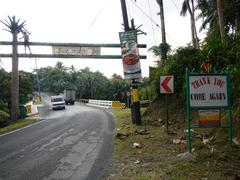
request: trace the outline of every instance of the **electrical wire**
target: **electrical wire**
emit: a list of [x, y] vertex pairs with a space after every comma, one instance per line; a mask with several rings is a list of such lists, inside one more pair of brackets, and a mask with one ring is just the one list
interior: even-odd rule
[[108, 0], [103, 7], [99, 10], [97, 14], [93, 20], [90, 24], [88, 28], [89, 29], [92, 27], [100, 15], [104, 10], [107, 6], [109, 2], [110, 1], [114, 1], [112, 0]]
[[171, 1], [175, 7], [179, 12], [180, 13], [181, 12], [177, 5], [176, 4], [174, 0], [171, 0]]
[[[151, 23], [152, 27], [153, 37], [155, 45], [156, 44], [156, 40], [155, 33], [153, 26], [153, 23]], [[149, 0], [148, 1], [149, 13], [152, 20], [151, 8], [150, 3], [150, 1]]]
[[[151, 17], [140, 7], [136, 4], [137, 3], [132, 0], [131, 1], [144, 15], [154, 24], [160, 29], [161, 29], [160, 25], [153, 20], [152, 17]], [[165, 32], [166, 35], [176, 43], [176, 42], [169, 34]]]
[[131, 1], [143, 14], [154, 24], [159, 28], [160, 28], [159, 24], [154, 21], [144, 10], [140, 7], [132, 0]]

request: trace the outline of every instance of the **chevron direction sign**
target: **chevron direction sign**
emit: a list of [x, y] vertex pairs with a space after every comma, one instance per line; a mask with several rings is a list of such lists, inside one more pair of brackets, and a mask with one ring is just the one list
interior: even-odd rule
[[160, 93], [166, 94], [170, 94], [174, 93], [174, 76], [170, 75], [168, 76], [160, 76]]

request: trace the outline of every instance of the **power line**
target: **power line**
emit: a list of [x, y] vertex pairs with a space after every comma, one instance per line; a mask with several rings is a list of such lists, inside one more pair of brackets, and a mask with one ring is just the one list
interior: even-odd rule
[[92, 27], [100, 15], [104, 10], [107, 6], [110, 0], [108, 0], [103, 7], [99, 10], [97, 14], [93, 20], [90, 24], [88, 28], [89, 29]]
[[[152, 19], [153, 18], [149, 16], [142, 8], [137, 5], [135, 1], [131, 0], [131, 2], [145, 15], [149, 20], [150, 18], [150, 21], [154, 24], [160, 29], [161, 29], [161, 28], [158, 23], [157, 23]], [[169, 34], [165, 32], [166, 35], [176, 43], [176, 42]]]
[[[156, 43], [156, 39], [154, 30], [153, 25], [153, 23], [151, 23], [152, 25], [152, 29], [154, 41], [155, 45]], [[149, 0], [148, 1], [149, 11], [151, 19], [152, 19], [151, 9], [150, 2]]]
[[155, 24], [158, 28], [160, 28], [159, 24], [154, 21], [145, 11], [136, 4], [137, 3], [132, 0], [131, 1], [143, 14], [149, 19], [150, 19], [151, 22]]
[[171, 0], [171, 1], [174, 5], [175, 7], [179, 12], [180, 13], [181, 12], [177, 5], [176, 4], [174, 0]]

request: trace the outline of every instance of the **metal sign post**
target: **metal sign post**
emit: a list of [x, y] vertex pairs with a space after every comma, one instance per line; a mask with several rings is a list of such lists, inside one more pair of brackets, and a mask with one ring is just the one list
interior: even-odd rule
[[[196, 128], [223, 128], [228, 129], [228, 139], [231, 144], [232, 142], [232, 136], [233, 132], [232, 123], [232, 114], [230, 94], [230, 87], [229, 72], [227, 71], [223, 73], [190, 73], [188, 69], [186, 69], [186, 75], [185, 73], [186, 83], [186, 95], [187, 95], [186, 99], [187, 117], [188, 139], [188, 148], [190, 153], [192, 151], [191, 138], [191, 129]], [[191, 110], [205, 110], [200, 112], [200, 118], [199, 125], [191, 125], [190, 118], [190, 114]], [[218, 112], [221, 109], [225, 109], [228, 111], [227, 118], [227, 125], [221, 125], [217, 120], [221, 118]]]
[[168, 94], [170, 94], [174, 93], [174, 76], [160, 76], [160, 93], [165, 94], [165, 98], [166, 114], [166, 124], [167, 134], [169, 131], [168, 132], [169, 127], [169, 114], [168, 110], [169, 112], [168, 101]]

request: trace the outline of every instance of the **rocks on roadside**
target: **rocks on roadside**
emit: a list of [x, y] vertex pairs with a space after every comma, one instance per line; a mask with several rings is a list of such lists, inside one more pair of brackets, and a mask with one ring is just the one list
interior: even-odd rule
[[128, 136], [129, 138], [129, 134], [128, 133], [124, 133], [123, 131], [123, 133], [119, 132], [116, 134], [116, 138], [121, 139], [122, 139], [122, 140], [127, 138]]
[[147, 129], [137, 129], [133, 132], [137, 135], [148, 135], [149, 133]]
[[195, 161], [196, 159], [196, 155], [193, 155], [195, 154], [188, 152], [184, 152], [186, 153], [181, 153], [176, 156], [181, 160], [190, 161]]
[[187, 144], [187, 140], [183, 139], [179, 138], [181, 139], [177, 139], [175, 137], [172, 141], [173, 144]]
[[235, 145], [240, 146], [240, 137], [236, 137], [232, 139], [232, 141], [234, 144]]
[[132, 147], [135, 148], [142, 148], [142, 145], [139, 143], [134, 142]]

